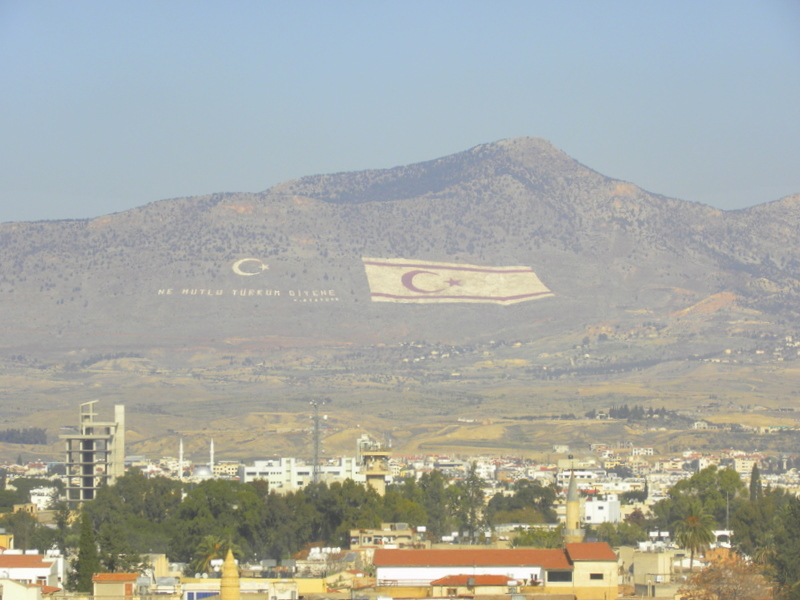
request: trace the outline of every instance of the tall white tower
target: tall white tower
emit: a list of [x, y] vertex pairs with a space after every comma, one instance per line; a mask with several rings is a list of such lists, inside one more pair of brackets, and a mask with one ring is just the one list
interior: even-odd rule
[[214, 463], [214, 442], [213, 438], [211, 438], [210, 447], [210, 458], [209, 467], [213, 475]]
[[178, 467], [179, 471], [178, 476], [181, 480], [183, 478], [184, 468], [184, 454], [183, 441], [181, 437], [179, 440], [179, 452]]

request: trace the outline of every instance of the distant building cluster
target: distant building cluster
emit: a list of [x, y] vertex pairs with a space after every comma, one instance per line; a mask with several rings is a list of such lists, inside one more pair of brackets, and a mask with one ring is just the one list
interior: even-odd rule
[[[301, 595], [367, 588], [384, 596], [444, 598], [463, 596], [546, 594], [566, 593], [579, 600], [616, 598], [620, 585], [632, 585], [638, 595], [654, 595], [655, 586], [669, 590], [677, 586], [674, 576], [677, 564], [684, 568], [685, 555], [672, 543], [667, 532], [654, 531], [636, 548], [623, 548], [615, 552], [606, 544], [585, 540], [585, 527], [620, 522], [637, 510], [645, 513], [679, 481], [711, 465], [734, 470], [747, 482], [755, 466], [766, 467], [766, 455], [732, 450], [717, 452], [685, 451], [663, 457], [651, 447], [638, 447], [624, 440], [612, 445], [597, 442], [579, 450], [557, 443], [547, 461], [540, 462], [518, 457], [432, 455], [396, 456], [366, 435], [358, 439], [354, 456], [310, 460], [294, 457], [271, 457], [247, 463], [234, 460], [215, 460], [213, 440], [209, 440], [208, 462], [187, 461], [180, 439], [177, 457], [124, 456], [125, 407], [115, 406], [113, 421], [99, 421], [94, 401], [80, 405], [77, 428], [61, 436], [66, 446], [64, 463], [5, 464], [8, 486], [13, 487], [16, 477], [41, 478], [43, 486], [31, 489], [29, 503], [13, 506], [45, 522], [53, 519], [53, 504], [62, 499], [74, 506], [93, 499], [100, 486], [113, 483], [129, 468], [139, 468], [143, 474], [195, 482], [215, 478], [264, 483], [279, 494], [300, 490], [314, 481], [331, 483], [348, 479], [371, 486], [382, 495], [387, 484], [437, 471], [452, 481], [476, 474], [483, 482], [486, 497], [507, 492], [509, 485], [521, 480], [538, 481], [557, 490], [556, 514], [562, 525], [563, 548], [548, 550], [509, 549], [504, 533], [526, 529], [531, 525], [509, 524], [496, 526], [493, 546], [478, 550], [459, 547], [458, 533], [431, 541], [424, 527], [411, 527], [405, 523], [383, 523], [380, 528], [350, 530], [350, 548], [312, 548], [290, 560], [232, 567], [229, 559], [222, 567], [222, 579], [186, 578], [160, 554], [147, 558], [154, 567], [149, 574], [96, 574], [94, 595], [111, 595], [123, 599], [156, 594], [180, 600], [197, 600], [222, 593], [223, 600], [236, 600], [238, 592], [268, 594], [273, 600], [297, 600]], [[68, 564], [57, 552], [16, 551], [13, 536], [0, 529], [0, 584], [3, 600], [39, 600], [62, 589]], [[760, 474], [764, 484], [800, 493], [800, 477], [791, 457], [780, 457], [779, 471]], [[730, 547], [731, 531], [714, 531], [716, 548]], [[65, 492], [59, 499], [51, 480], [62, 479]], [[638, 501], [623, 503], [622, 496], [635, 494]], [[695, 426], [700, 430], [709, 423], [698, 421]]]

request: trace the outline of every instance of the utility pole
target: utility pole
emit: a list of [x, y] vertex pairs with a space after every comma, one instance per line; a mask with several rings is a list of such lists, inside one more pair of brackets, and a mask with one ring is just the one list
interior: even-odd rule
[[730, 490], [726, 491], [726, 530], [730, 531], [729, 524], [729, 491]]
[[324, 404], [324, 402], [319, 402], [313, 399], [310, 403], [313, 408], [314, 413], [313, 417], [314, 421], [314, 430], [313, 439], [314, 449], [312, 479], [314, 483], [318, 483], [320, 470], [319, 464], [320, 444], [320, 429], [319, 408], [320, 404]]

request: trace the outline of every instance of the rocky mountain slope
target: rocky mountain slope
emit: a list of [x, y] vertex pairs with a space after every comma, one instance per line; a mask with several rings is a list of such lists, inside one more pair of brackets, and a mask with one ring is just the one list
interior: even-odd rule
[[[622, 327], [641, 319], [663, 320], [717, 293], [732, 294], [730, 305], [764, 314], [768, 320], [791, 318], [798, 313], [800, 285], [800, 195], [734, 213], [651, 194], [629, 183], [611, 179], [584, 167], [544, 140], [520, 137], [484, 145], [437, 160], [386, 170], [314, 176], [284, 183], [259, 194], [237, 193], [158, 201], [133, 210], [87, 220], [7, 223], [0, 226], [0, 304], [5, 318], [0, 343], [3, 352], [41, 352], [87, 346], [107, 349], [248, 343], [270, 345], [369, 344], [416, 340], [456, 342], [473, 339], [534, 337], [580, 330], [598, 322], [613, 322]], [[363, 257], [495, 267], [529, 266], [554, 296], [507, 306], [468, 303], [404, 304], [371, 301]]]
[[[629, 436], [638, 444], [696, 448], [711, 442], [680, 432], [621, 429], [619, 424], [538, 420], [547, 415], [574, 415], [625, 403], [687, 410], [687, 420], [726, 410], [748, 419], [754, 407], [768, 407], [776, 420], [796, 405], [800, 299], [800, 194], [733, 213], [652, 194], [629, 183], [603, 177], [541, 139], [521, 138], [483, 145], [449, 157], [394, 169], [305, 177], [256, 194], [236, 193], [167, 200], [88, 220], [0, 224], [0, 427], [45, 427], [52, 441], [48, 456], [59, 458], [58, 426], [75, 423], [78, 403], [95, 399], [127, 405], [129, 453], [174, 454], [179, 435], [199, 457], [213, 436], [220, 456], [310, 455], [308, 398], [332, 400], [324, 447], [347, 454], [363, 431], [383, 433], [406, 452], [549, 452], [551, 443], [580, 444]], [[0, 446], [0, 456], [16, 457], [21, 448]], [[42, 447], [23, 450], [41, 456]]]

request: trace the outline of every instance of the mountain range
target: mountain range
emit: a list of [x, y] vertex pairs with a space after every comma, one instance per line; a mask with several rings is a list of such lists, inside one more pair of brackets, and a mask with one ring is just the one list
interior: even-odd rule
[[[304, 177], [255, 194], [233, 193], [158, 201], [136, 209], [87, 220], [7, 223], [0, 226], [0, 301], [7, 322], [2, 347], [35, 350], [90, 346], [128, 348], [244, 339], [266, 344], [375, 343], [409, 340], [458, 341], [579, 328], [598, 321], [631, 322], [631, 313], [662, 319], [714, 294], [729, 293], [736, 305], [788, 320], [797, 314], [800, 273], [800, 194], [740, 211], [726, 211], [648, 193], [632, 184], [606, 177], [580, 164], [543, 139], [517, 138], [484, 145], [441, 159], [392, 169]], [[401, 304], [372, 302], [362, 260], [366, 257], [497, 267], [519, 264], [531, 268], [554, 296], [511, 306], [463, 303]]]
[[[351, 393], [335, 379], [385, 348], [483, 348], [506, 348], [503, 360], [522, 363], [531, 378], [545, 370], [567, 376], [585, 360], [595, 360], [583, 374], [620, 372], [655, 361], [710, 356], [793, 334], [800, 309], [800, 194], [733, 212], [649, 193], [634, 184], [606, 177], [574, 160], [542, 138], [516, 138], [483, 145], [444, 158], [390, 169], [311, 176], [286, 182], [260, 193], [224, 193], [154, 202], [132, 210], [83, 220], [3, 223], [0, 227], [0, 346], [7, 424], [36, 424], [33, 411], [103, 397], [139, 402], [142, 414], [158, 414], [192, 398], [254, 397], [262, 392], [185, 386], [177, 393], [159, 375], [178, 365], [198, 381], [208, 364], [267, 369], [280, 362], [280, 398]], [[388, 382], [420, 356], [375, 357], [364, 377]], [[443, 380], [470, 367], [459, 364], [426, 371], [420, 366], [406, 373], [423, 391], [433, 372]], [[328, 370], [305, 388], [295, 388], [311, 357]], [[107, 367], [124, 378], [111, 385], [96, 366], [128, 357], [136, 364]], [[31, 373], [49, 369], [59, 380], [34, 394]], [[264, 382], [264, 373], [248, 370], [212, 381]], [[477, 410], [480, 392], [453, 392], [454, 403]], [[600, 339], [612, 345], [585, 350]], [[385, 423], [402, 417], [387, 410]]]

